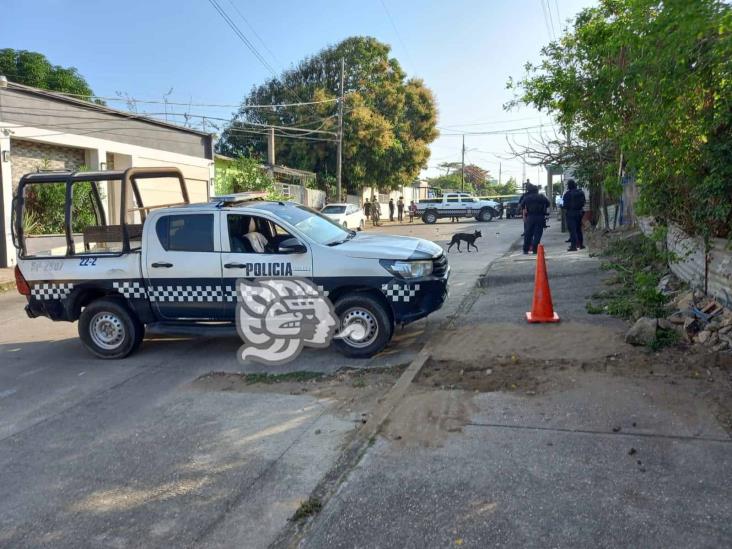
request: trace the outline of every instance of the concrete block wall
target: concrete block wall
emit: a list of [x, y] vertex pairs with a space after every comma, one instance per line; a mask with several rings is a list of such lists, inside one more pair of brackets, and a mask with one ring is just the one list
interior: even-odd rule
[[55, 170], [70, 170], [75, 171], [85, 164], [85, 149], [67, 147], [11, 138], [10, 143], [10, 156], [14, 191], [21, 177], [27, 173], [36, 171], [40, 169]]

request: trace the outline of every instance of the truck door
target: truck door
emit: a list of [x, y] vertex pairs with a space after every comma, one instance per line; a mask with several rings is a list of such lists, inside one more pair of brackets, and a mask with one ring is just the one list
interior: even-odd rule
[[477, 213], [477, 204], [475, 198], [463, 195], [461, 198], [461, 205], [464, 210], [467, 217], [474, 217]]
[[170, 320], [217, 320], [221, 318], [224, 297], [217, 223], [218, 212], [167, 213], [152, 220], [154, 226], [149, 228], [143, 248], [143, 264], [149, 298], [154, 309], [162, 318]]
[[224, 284], [229, 293], [223, 303], [223, 319], [228, 320], [235, 320], [237, 302], [236, 287], [238, 279], [256, 280], [258, 278], [287, 278], [292, 277], [311, 278], [313, 273], [311, 248], [305, 242], [294, 237], [280, 225], [266, 217], [232, 212], [222, 212], [220, 223], [222, 242], [221, 264]]

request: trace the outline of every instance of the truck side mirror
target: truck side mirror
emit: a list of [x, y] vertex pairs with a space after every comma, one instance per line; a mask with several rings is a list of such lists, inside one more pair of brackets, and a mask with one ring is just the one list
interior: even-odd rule
[[291, 237], [284, 240], [279, 244], [278, 248], [278, 252], [284, 254], [301, 254], [307, 252], [307, 248], [302, 244], [294, 237]]

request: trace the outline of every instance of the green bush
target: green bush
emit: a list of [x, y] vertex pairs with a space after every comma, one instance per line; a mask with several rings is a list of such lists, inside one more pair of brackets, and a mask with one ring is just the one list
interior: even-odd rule
[[[592, 298], [606, 302], [604, 309], [610, 315], [628, 319], [638, 318], [642, 316], [658, 317], [663, 315], [667, 298], [656, 289], [662, 275], [666, 270], [668, 254], [659, 250], [654, 239], [639, 235], [632, 238], [613, 240], [602, 254], [611, 258], [601, 266], [605, 270], [614, 270], [617, 274], [615, 282], [621, 287], [597, 294]], [[602, 307], [588, 302], [587, 309], [592, 314]]]
[[[65, 230], [65, 183], [55, 184], [35, 184], [27, 186], [25, 208], [27, 221], [32, 219], [34, 223], [24, 225], [27, 234], [63, 234]], [[74, 183], [72, 202], [72, 232], [80, 232], [86, 227], [97, 224], [97, 219], [93, 204], [91, 183], [87, 182]]]

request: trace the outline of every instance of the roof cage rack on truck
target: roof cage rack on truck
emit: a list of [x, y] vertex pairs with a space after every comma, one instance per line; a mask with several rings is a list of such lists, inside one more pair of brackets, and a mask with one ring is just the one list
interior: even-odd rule
[[[63, 236], [65, 240], [65, 255], [70, 256], [78, 253], [74, 234], [72, 223], [75, 214], [74, 191], [76, 184], [83, 184], [89, 192], [87, 199], [97, 224], [83, 227], [84, 251], [90, 251], [90, 242], [98, 245], [119, 242], [122, 248], [115, 253], [126, 253], [131, 250], [130, 239], [138, 240], [146, 217], [151, 210], [165, 207], [184, 206], [190, 203], [185, 180], [179, 169], [166, 167], [134, 167], [121, 171], [42, 171], [22, 176], [13, 200], [11, 228], [13, 243], [21, 258], [29, 256], [27, 237], [24, 222], [27, 203], [40, 193], [34, 192], [35, 185], [64, 185], [63, 224]], [[180, 199], [173, 203], [145, 204], [140, 182], [147, 179], [176, 179], [180, 189]]]

